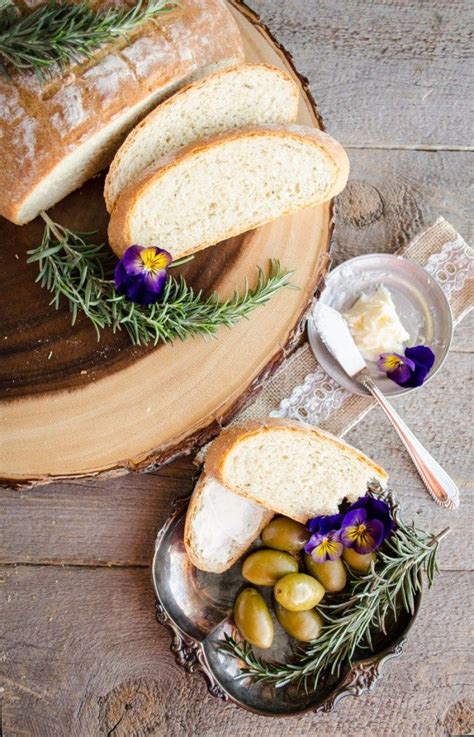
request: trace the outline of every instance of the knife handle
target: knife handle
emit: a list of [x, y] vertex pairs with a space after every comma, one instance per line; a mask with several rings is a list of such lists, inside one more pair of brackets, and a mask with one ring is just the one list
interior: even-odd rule
[[442, 507], [453, 509], [459, 507], [459, 490], [451, 478], [424, 447], [398, 414], [384, 395], [369, 376], [360, 376], [360, 382], [371, 394], [381, 407], [399, 436], [418, 471], [420, 476], [433, 499]]

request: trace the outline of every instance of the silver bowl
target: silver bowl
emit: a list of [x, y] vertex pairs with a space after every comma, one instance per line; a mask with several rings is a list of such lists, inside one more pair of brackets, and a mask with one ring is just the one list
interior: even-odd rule
[[[449, 303], [442, 289], [426, 270], [411, 260], [389, 254], [369, 254], [350, 259], [331, 271], [327, 277], [319, 301], [332, 307], [341, 312], [347, 311], [354, 303], [362, 292], [370, 292], [383, 285], [389, 290], [402, 323], [410, 335], [409, 345], [425, 344], [431, 347], [435, 354], [435, 362], [427, 380], [431, 380], [442, 366], [448, 353], [453, 333], [453, 321]], [[369, 394], [361, 385], [349, 378], [322, 342], [316, 329], [314, 321], [310, 315], [308, 322], [308, 338], [315, 357], [327, 374], [352, 393], [363, 395]], [[414, 389], [400, 387], [379, 371], [375, 363], [368, 362], [369, 371], [377, 385], [387, 397], [404, 394]]]
[[[375, 642], [376, 651], [368, 658], [360, 659], [338, 677], [326, 677], [314, 691], [304, 692], [291, 687], [279, 688], [263, 684], [254, 684], [249, 678], [237, 679], [241, 667], [238, 661], [221, 650], [224, 632], [233, 633], [231, 614], [236, 595], [244, 583], [240, 573], [241, 561], [223, 574], [204, 573], [195, 568], [188, 559], [183, 542], [185, 515], [189, 498], [175, 502], [175, 510], [158, 533], [152, 567], [152, 578], [156, 596], [156, 619], [170, 630], [172, 637], [171, 648], [178, 664], [190, 673], [199, 672], [206, 680], [210, 693], [226, 702], [233, 702], [250, 711], [266, 716], [291, 716], [308, 711], [329, 712], [343, 698], [349, 695], [357, 696], [372, 689], [380, 675], [382, 665], [389, 659], [400, 655], [409, 629], [416, 616], [420, 601], [419, 595], [413, 616], [404, 612], [387, 627], [387, 634], [381, 634]], [[275, 621], [275, 640], [271, 650], [264, 651], [264, 657], [278, 661], [290, 657], [296, 646]], [[257, 540], [253, 547], [258, 547], [261, 543]]]

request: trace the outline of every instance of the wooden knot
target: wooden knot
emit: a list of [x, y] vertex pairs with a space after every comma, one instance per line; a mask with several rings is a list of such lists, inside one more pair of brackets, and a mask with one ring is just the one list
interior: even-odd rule
[[161, 734], [166, 720], [166, 701], [157, 681], [145, 679], [137, 679], [122, 683], [105, 696], [98, 699], [100, 733], [108, 736], [119, 737], [130, 737], [130, 735], [153, 734]]
[[443, 719], [445, 731], [445, 734], [450, 736], [455, 735], [471, 735], [474, 731], [474, 704], [471, 700], [465, 699], [453, 703], [448, 709]]
[[363, 228], [378, 220], [383, 215], [384, 209], [383, 201], [377, 188], [362, 181], [354, 180], [349, 182], [344, 190], [337, 200], [337, 213], [340, 218], [345, 224], [358, 228]]

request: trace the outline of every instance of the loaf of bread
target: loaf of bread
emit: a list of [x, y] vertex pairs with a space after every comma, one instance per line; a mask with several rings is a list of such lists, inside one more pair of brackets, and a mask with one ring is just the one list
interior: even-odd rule
[[345, 499], [352, 502], [364, 494], [372, 480], [384, 487], [388, 477], [385, 471], [366, 456], [341, 440], [319, 429], [296, 422], [269, 418], [264, 420], [253, 420], [224, 430], [212, 444], [207, 454], [205, 465], [206, 474], [231, 491], [267, 508], [303, 523], [316, 515], [337, 513], [339, 504]]
[[320, 130], [298, 126], [269, 126], [237, 129], [192, 144], [149, 167], [138, 181], [125, 188], [116, 203], [109, 224], [109, 243], [119, 257], [131, 244], [156, 245], [169, 251], [174, 258], [180, 258], [305, 207], [323, 203], [338, 194], [346, 186], [349, 170], [348, 158], [342, 146]]
[[229, 491], [215, 480], [202, 473], [196, 485], [187, 512], [184, 536], [184, 543], [191, 562], [199, 569], [210, 572], [220, 573], [231, 567], [259, 535], [262, 529], [266, 526], [273, 516], [272, 512], [253, 502]]
[[244, 58], [240, 33], [225, 0], [182, 0], [177, 8], [154, 21], [146, 23], [129, 36], [99, 49], [89, 61], [79, 65], [73, 65], [42, 83], [33, 73], [15, 74], [11, 80], [0, 79], [0, 214], [17, 224], [27, 223], [59, 201], [109, 164], [126, 135], [158, 102], [181, 86], [219, 68], [239, 64]]
[[108, 211], [111, 212], [121, 192], [131, 184], [140, 179], [143, 171], [155, 162], [195, 141], [238, 127], [271, 123], [281, 124], [294, 122], [297, 114], [299, 91], [295, 82], [289, 74], [269, 65], [259, 64], [242, 64], [232, 69], [222, 70], [187, 86], [157, 106], [129, 135], [117, 153], [110, 167], [105, 184], [104, 194]]

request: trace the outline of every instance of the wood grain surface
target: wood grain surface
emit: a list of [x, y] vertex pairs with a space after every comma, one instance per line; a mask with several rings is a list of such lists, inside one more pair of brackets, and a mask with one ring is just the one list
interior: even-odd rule
[[[209, 696], [203, 681], [180, 670], [169, 650], [169, 633], [155, 622], [149, 570], [155, 532], [169, 513], [171, 499], [189, 493], [193, 470], [190, 460], [182, 460], [149, 475], [61, 483], [29, 491], [2, 492], [0, 565], [2, 569], [1, 606], [2, 737], [301, 737], [312, 734], [324, 737], [440, 737], [471, 734], [474, 730], [470, 608], [472, 604], [472, 341], [473, 319], [467, 319], [458, 327], [446, 366], [421, 394], [399, 398], [395, 404], [415, 432], [460, 485], [461, 507], [456, 513], [441, 510], [431, 502], [399, 442], [376, 409], [346, 437], [386, 467], [407, 515], [435, 532], [449, 524], [453, 530], [441, 549], [442, 574], [426, 597], [401, 659], [387, 663], [382, 680], [370, 694], [342, 702], [333, 714], [270, 720], [225, 705]], [[394, 251], [424, 226], [442, 214], [468, 239], [471, 234], [472, 154], [469, 150], [467, 37], [470, 3], [466, 0], [411, 3], [406, 0], [286, 0], [250, 0], [293, 55], [302, 72], [308, 75], [331, 133], [350, 146], [351, 184], [338, 203], [334, 245], [336, 262], [364, 251]]]
[[[76, 326], [71, 326], [68, 305], [63, 301], [57, 311], [49, 304], [51, 297], [35, 281], [35, 268], [26, 262], [26, 251], [38, 245], [43, 225], [39, 219], [19, 228], [0, 218], [0, 237], [6, 248], [5, 268], [0, 272], [0, 311], [2, 331], [0, 346], [0, 411], [8, 431], [0, 449], [0, 479], [5, 483], [32, 484], [58, 478], [124, 473], [127, 469], [148, 469], [190, 451], [219, 431], [222, 423], [252, 397], [266, 377], [299, 342], [303, 320], [321, 278], [326, 271], [332, 221], [332, 201], [274, 221], [203, 251], [184, 269], [190, 285], [208, 295], [215, 291], [223, 301], [257, 282], [259, 268], [267, 271], [272, 257], [292, 273], [291, 282], [297, 289], [279, 290], [266, 310], [257, 309], [231, 329], [221, 328], [217, 333], [218, 340], [190, 339], [148, 348], [134, 348], [125, 335], [104, 331], [99, 344], [91, 322], [81, 318]], [[249, 11], [232, 9], [241, 33], [247, 61], [271, 63], [291, 73], [300, 92], [297, 123], [319, 129], [322, 124], [314, 102], [283, 51], [271, 39]], [[52, 219], [80, 233], [97, 230], [98, 243], [104, 242], [108, 217], [102, 195], [103, 177], [97, 177], [51, 210]], [[27, 444], [28, 455], [21, 450]]]

